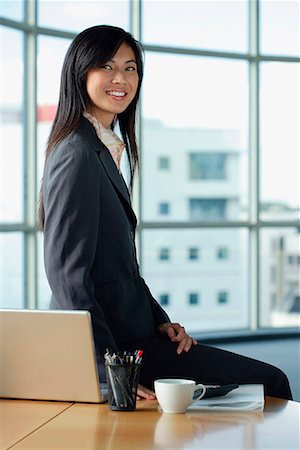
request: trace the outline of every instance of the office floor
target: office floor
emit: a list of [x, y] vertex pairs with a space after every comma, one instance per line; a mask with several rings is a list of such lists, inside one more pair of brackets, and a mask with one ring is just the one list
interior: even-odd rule
[[294, 399], [296, 401], [300, 402], [300, 338], [287, 338], [285, 339], [278, 339], [233, 343], [213, 344], [213, 346], [224, 349], [247, 356], [258, 359], [276, 366], [285, 372], [289, 379]]

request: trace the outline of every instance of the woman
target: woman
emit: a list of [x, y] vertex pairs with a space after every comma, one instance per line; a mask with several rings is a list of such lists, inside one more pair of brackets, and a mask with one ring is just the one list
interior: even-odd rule
[[[292, 398], [287, 378], [279, 369], [254, 360], [199, 344], [187, 334], [180, 324], [171, 322], [168, 316], [152, 296], [140, 274], [136, 258], [135, 241], [136, 218], [131, 206], [130, 196], [134, 173], [138, 160], [135, 132], [135, 116], [143, 75], [142, 50], [140, 45], [130, 34], [119, 28], [110, 26], [95, 26], [80, 33], [73, 41], [66, 55], [62, 71], [59, 103], [57, 112], [48, 142], [39, 209], [40, 222], [44, 232], [45, 268], [52, 292], [51, 309], [88, 309], [91, 314], [100, 378], [104, 378], [103, 356], [107, 347], [112, 351], [143, 348], [144, 352], [138, 395], [144, 398], [154, 398], [153, 381], [159, 377], [191, 377], [200, 382], [209, 384], [244, 383], [264, 383], [266, 394], [286, 398]], [[130, 193], [120, 171], [120, 158], [124, 148], [127, 152], [131, 172]], [[124, 144], [113, 131], [114, 125], [118, 122]]]

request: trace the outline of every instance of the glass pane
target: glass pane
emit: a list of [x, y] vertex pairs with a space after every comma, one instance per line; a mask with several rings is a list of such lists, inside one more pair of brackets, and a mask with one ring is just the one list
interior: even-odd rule
[[[142, 214], [143, 221], [223, 221], [244, 219], [248, 218], [248, 149], [247, 145], [248, 125], [248, 90], [247, 63], [220, 59], [147, 53], [146, 58], [143, 105], [142, 164], [143, 191]], [[162, 158], [168, 158], [169, 162], [168, 170], [161, 170], [159, 162]], [[168, 214], [162, 214], [160, 203], [168, 204]], [[161, 80], [167, 76], [167, 85]]]
[[37, 236], [38, 250], [38, 278], [37, 282], [38, 296], [38, 309], [48, 309], [51, 297], [51, 291], [47, 279], [44, 266], [43, 247], [43, 234], [39, 232]]
[[39, 25], [43, 26], [71, 31], [79, 32], [86, 28], [99, 24], [107, 24], [121, 27], [127, 30], [129, 29], [129, 0], [123, 0], [116, 1], [112, 0], [96, 1], [90, 0], [84, 1], [64, 0], [58, 1], [48, 0], [44, 0], [38, 2], [38, 19]]
[[24, 267], [23, 263], [24, 257], [24, 250], [23, 235], [20, 233], [0, 233], [0, 272], [1, 270], [0, 279], [0, 307], [9, 308], [24, 308]]
[[1, 140], [0, 189], [1, 193], [0, 200], [0, 222], [21, 222], [23, 218], [23, 34], [17, 31], [11, 30], [5, 27], [1, 27], [1, 37], [2, 41], [1, 52], [1, 58], [2, 66], [1, 70], [2, 80], [2, 86], [6, 86], [1, 92], [0, 129]]
[[10, 19], [20, 21], [24, 19], [24, 0], [1, 0], [1, 16]]
[[175, 47], [184, 47], [202, 49], [209, 49], [239, 52], [246, 52], [248, 47], [247, 41], [248, 35], [248, 9], [247, 0], [233, 1], [175, 1], [143, 1], [143, 42], [150, 44], [154, 44]]
[[260, 134], [261, 140], [261, 170], [260, 174], [261, 198], [260, 212], [262, 220], [294, 220], [300, 217], [300, 157], [299, 153], [300, 143], [299, 129], [300, 117], [300, 91], [299, 64], [293, 63], [283, 63], [274, 62], [261, 64], [261, 130]]
[[299, 1], [280, 0], [278, 1], [262, 0], [259, 2], [260, 6], [260, 20], [261, 52], [265, 54], [275, 54], [289, 56], [300, 56], [300, 5]]
[[261, 234], [261, 269], [260, 310], [261, 326], [272, 326], [277, 327], [296, 326], [300, 326], [300, 229], [286, 228], [273, 228], [269, 229], [264, 229]]
[[38, 144], [38, 191], [40, 188], [40, 181], [42, 178], [46, 145], [50, 130], [56, 111], [59, 96], [60, 76], [62, 66], [64, 58], [71, 41], [66, 39], [47, 37], [39, 37], [38, 42], [37, 85], [37, 101], [38, 105], [37, 116], [38, 124], [37, 128]]
[[[249, 326], [248, 271], [248, 232], [244, 230], [229, 229], [215, 230], [204, 229], [200, 230], [172, 230], [143, 230], [142, 235], [142, 261], [143, 275], [154, 297], [164, 306], [172, 321], [180, 322], [191, 332], [245, 328]], [[218, 255], [219, 248], [227, 248], [227, 259], [220, 259]], [[161, 258], [162, 250], [168, 250], [168, 258]], [[191, 249], [193, 249], [193, 256], [191, 259]]]

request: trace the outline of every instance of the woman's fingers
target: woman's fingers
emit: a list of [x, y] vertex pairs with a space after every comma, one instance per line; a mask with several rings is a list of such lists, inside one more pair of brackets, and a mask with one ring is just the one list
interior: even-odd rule
[[191, 348], [192, 345], [197, 345], [197, 341], [189, 336], [186, 332], [184, 327], [177, 323], [166, 323], [160, 325], [159, 329], [161, 333], [166, 333], [172, 342], [178, 342], [179, 344], [176, 351], [179, 355], [183, 351], [188, 352]]
[[177, 348], [177, 353], [180, 354], [182, 353], [182, 351], [188, 352], [190, 349], [192, 345], [192, 340], [187, 334], [180, 342]]
[[137, 399], [145, 398], [146, 399], [151, 400], [156, 398], [156, 397], [155, 393], [151, 390], [139, 384], [138, 386], [137, 395]]

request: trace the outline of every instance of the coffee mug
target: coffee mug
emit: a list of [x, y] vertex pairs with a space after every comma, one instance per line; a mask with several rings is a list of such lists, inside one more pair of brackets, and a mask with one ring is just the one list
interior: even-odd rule
[[[165, 413], [184, 413], [189, 405], [201, 399], [206, 394], [206, 387], [202, 384], [196, 384], [196, 381], [185, 379], [159, 379], [154, 382], [155, 393], [160, 406]], [[195, 394], [200, 388], [201, 392], [194, 397]]]

